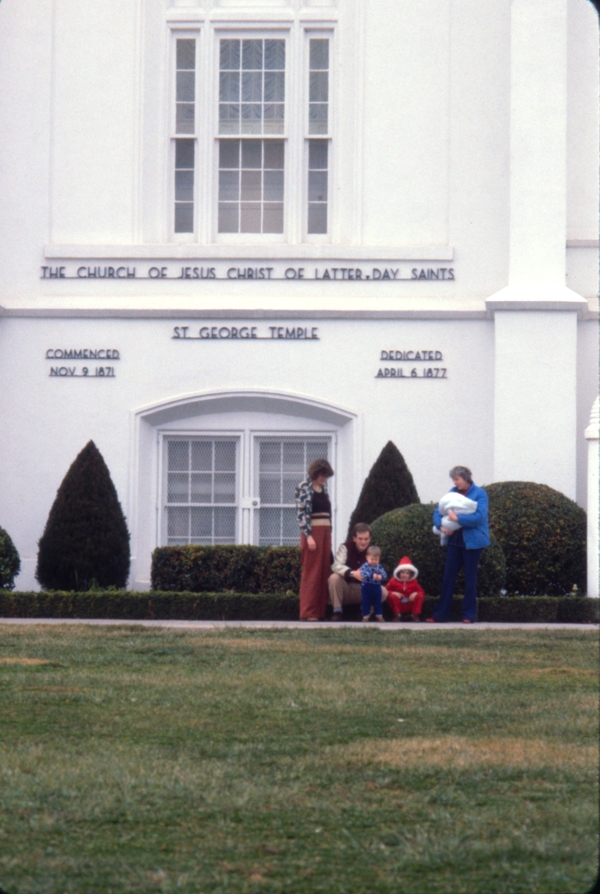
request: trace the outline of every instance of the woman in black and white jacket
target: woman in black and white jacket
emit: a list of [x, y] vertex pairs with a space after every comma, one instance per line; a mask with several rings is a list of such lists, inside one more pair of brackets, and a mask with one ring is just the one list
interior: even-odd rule
[[331, 556], [331, 506], [326, 488], [326, 480], [334, 475], [332, 467], [326, 459], [319, 459], [312, 462], [308, 469], [307, 479], [299, 483], [295, 492], [298, 522], [300, 529], [302, 575], [300, 590], [300, 619], [310, 621], [320, 620], [325, 617], [328, 591], [327, 583], [330, 572]]

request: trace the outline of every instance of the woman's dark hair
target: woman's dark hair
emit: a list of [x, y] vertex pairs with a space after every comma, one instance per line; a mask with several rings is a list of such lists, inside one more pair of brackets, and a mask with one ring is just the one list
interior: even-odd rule
[[450, 470], [449, 474], [451, 478], [460, 477], [469, 484], [473, 484], [472, 474], [470, 469], [464, 466], [455, 466]]
[[314, 481], [318, 477], [322, 475], [328, 478], [333, 477], [334, 472], [329, 462], [325, 459], [316, 459], [310, 463], [307, 472], [310, 481]]

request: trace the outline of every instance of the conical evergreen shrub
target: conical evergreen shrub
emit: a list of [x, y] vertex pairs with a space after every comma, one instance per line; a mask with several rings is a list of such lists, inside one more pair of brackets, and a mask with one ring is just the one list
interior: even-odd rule
[[377, 518], [394, 509], [420, 502], [412, 476], [401, 453], [392, 441], [388, 441], [370, 471], [363, 485], [357, 505], [350, 518], [348, 537], [354, 524], [361, 522], [369, 524]]
[[19, 554], [9, 534], [2, 528], [0, 528], [0, 589], [10, 590], [14, 590], [14, 579], [19, 573], [21, 564]]
[[123, 513], [108, 468], [93, 441], [89, 441], [73, 462], [60, 486], [49, 515], [43, 535], [40, 539], [36, 577], [44, 589], [86, 590], [93, 586], [122, 588], [126, 586], [130, 564], [129, 535]]

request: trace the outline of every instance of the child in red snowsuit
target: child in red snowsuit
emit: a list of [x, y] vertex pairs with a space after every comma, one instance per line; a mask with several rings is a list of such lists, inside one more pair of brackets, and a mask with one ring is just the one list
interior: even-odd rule
[[409, 558], [405, 556], [400, 561], [387, 585], [388, 595], [388, 603], [394, 613], [394, 621], [400, 620], [400, 615], [410, 613], [413, 621], [419, 621], [425, 594], [423, 590], [417, 581], [418, 569], [411, 563]]

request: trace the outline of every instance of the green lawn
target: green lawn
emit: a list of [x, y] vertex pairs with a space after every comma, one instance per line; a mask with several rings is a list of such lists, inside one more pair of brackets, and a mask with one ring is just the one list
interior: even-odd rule
[[0, 887], [9, 894], [120, 894], [124, 892], [388, 894], [583, 894], [595, 880], [598, 849], [598, 631], [527, 631], [334, 629], [277, 631], [175, 632], [151, 628], [4, 627], [0, 629]]

